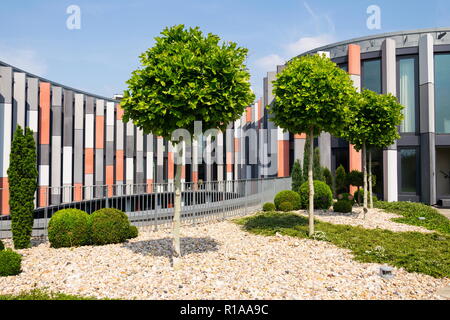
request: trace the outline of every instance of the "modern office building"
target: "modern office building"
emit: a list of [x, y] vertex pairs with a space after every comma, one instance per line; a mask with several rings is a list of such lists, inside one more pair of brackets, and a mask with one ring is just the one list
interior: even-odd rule
[[[401, 139], [388, 149], [377, 152], [375, 158], [375, 173], [378, 179], [376, 190], [379, 196], [388, 201], [418, 201], [434, 205], [450, 198], [450, 28], [444, 28], [389, 33], [350, 40], [328, 45], [303, 54], [315, 54], [319, 52], [327, 54], [338, 66], [347, 71], [358, 89], [366, 88], [379, 93], [390, 93], [396, 96], [401, 104], [405, 106], [403, 122], [399, 128]], [[323, 134], [316, 140], [321, 152], [322, 165], [334, 170], [341, 164], [348, 170], [361, 170], [361, 155], [357, 152], [345, 141]], [[303, 159], [304, 135], [283, 135], [279, 134], [278, 151], [282, 153], [281, 159], [289, 159], [289, 166], [297, 159]], [[283, 67], [278, 67], [277, 72], [269, 72], [264, 81], [265, 89], [264, 102], [270, 105], [273, 101], [271, 83]], [[288, 139], [290, 147], [284, 147]], [[285, 164], [280, 164], [281, 170]]]

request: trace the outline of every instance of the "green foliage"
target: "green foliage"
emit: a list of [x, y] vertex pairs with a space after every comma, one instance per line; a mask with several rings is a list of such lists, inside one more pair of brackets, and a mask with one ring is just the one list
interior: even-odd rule
[[342, 131], [340, 136], [354, 145], [357, 151], [361, 150], [364, 143], [369, 147], [375, 147], [384, 148], [393, 144], [396, 140], [400, 138], [397, 127], [401, 124], [403, 117], [402, 111], [404, 107], [397, 102], [397, 98], [391, 94], [387, 95], [381, 95], [369, 90], [363, 90], [354, 104], [351, 105], [350, 112], [346, 122], [345, 130]]
[[290, 202], [282, 202], [280, 205], [279, 211], [286, 212], [294, 211], [293, 210], [293, 204]]
[[324, 182], [329, 186], [332, 191], [333, 195], [334, 193], [334, 189], [335, 189], [334, 185], [333, 176], [331, 172], [328, 168], [324, 167], [322, 171], [324, 179]]
[[301, 165], [298, 159], [294, 163], [291, 174], [292, 180], [292, 190], [296, 192], [298, 192], [301, 186], [304, 182]]
[[38, 173], [36, 165], [36, 147], [32, 131], [28, 128], [25, 129], [25, 134], [21, 127], [17, 126], [11, 146], [10, 160], [10, 164], [7, 172], [9, 181], [9, 190], [10, 192], [9, 203], [11, 214], [11, 226], [13, 237], [13, 241], [15, 249], [22, 249], [30, 247], [33, 222], [34, 204]]
[[[398, 214], [404, 216], [401, 218], [396, 218], [392, 220], [401, 223], [423, 227], [427, 229], [436, 231], [450, 235], [450, 220], [441, 214], [434, 208], [420, 203], [402, 202], [390, 202], [392, 203], [378, 201], [374, 203], [374, 206], [387, 212]], [[425, 218], [425, 220], [421, 220], [418, 218]]]
[[133, 239], [138, 237], [139, 233], [138, 228], [136, 226], [130, 225], [129, 227], [128, 238], [126, 239]]
[[24, 291], [17, 295], [0, 295], [0, 300], [29, 300], [33, 301], [54, 300], [98, 300], [93, 297], [84, 297], [72, 295], [68, 295], [63, 293], [59, 293], [47, 292], [39, 289], [35, 289], [30, 291]]
[[[326, 241], [330, 242], [339, 247], [351, 250], [356, 261], [370, 263], [387, 264], [404, 269], [409, 272], [416, 272], [426, 274], [436, 278], [450, 277], [450, 257], [449, 253], [450, 241], [450, 236], [437, 234], [427, 234], [415, 232], [396, 232], [380, 229], [366, 229], [358, 227], [339, 225], [316, 221], [316, 230], [326, 235]], [[307, 218], [291, 213], [266, 213], [237, 220], [236, 223], [242, 225], [244, 229], [251, 233], [268, 236], [274, 236], [278, 233], [292, 237], [309, 238], [308, 231], [308, 222]], [[383, 248], [381, 255], [379, 248]]]
[[94, 245], [102, 245], [119, 243], [123, 242], [129, 238], [130, 223], [125, 213], [117, 209], [111, 208], [105, 208], [96, 211], [89, 216], [89, 224], [91, 232], [91, 240]]
[[210, 33], [205, 36], [198, 27], [185, 29], [183, 24], [163, 29], [160, 36], [155, 38], [155, 45], [140, 56], [141, 68], [133, 72], [131, 78], [127, 81], [128, 87], [121, 102], [121, 106], [125, 111], [123, 119], [126, 122], [130, 120], [139, 128], [143, 129], [146, 134], [150, 133], [171, 140], [171, 135], [175, 129], [182, 128], [188, 130], [192, 135], [195, 121], [202, 121], [204, 130], [216, 128], [224, 130], [228, 124], [240, 118], [246, 107], [252, 103], [255, 97], [250, 88], [250, 75], [244, 63], [247, 57], [248, 49], [239, 47], [233, 42], [220, 43], [220, 38]]
[[[354, 195], [355, 201], [357, 201], [358, 204], [360, 204], [364, 202], [364, 190], [362, 189], [355, 191]], [[378, 199], [375, 194], [372, 193], [372, 195], [374, 203], [377, 201], [378, 201]]]
[[289, 202], [293, 205], [293, 210], [299, 210], [300, 208], [300, 196], [297, 192], [289, 190], [285, 190], [280, 192], [275, 196], [274, 203], [277, 210], [281, 210], [281, 204], [285, 202]]
[[286, 66], [273, 83], [274, 87], [275, 103], [271, 108], [273, 116], [272, 120], [276, 125], [293, 133], [310, 133], [312, 128], [316, 136], [323, 131], [336, 135], [340, 133], [343, 128], [349, 108], [357, 92], [347, 72], [341, 69], [333, 62], [325, 56], [313, 55], [307, 55], [292, 59]]
[[[332, 204], [333, 196], [330, 188], [325, 182], [314, 180], [314, 207], [318, 209], [328, 210]], [[309, 186], [308, 181], [301, 186], [300, 190], [301, 208], [309, 208]]]
[[351, 213], [353, 208], [353, 203], [355, 202], [345, 199], [341, 200], [338, 200], [335, 204], [334, 202], [333, 208], [334, 212], [343, 213]]
[[316, 180], [325, 182], [325, 179], [323, 173], [323, 167], [321, 166], [320, 155], [320, 150], [319, 148], [315, 148], [314, 150], [313, 163], [313, 179]]
[[5, 247], [2, 241], [0, 239], [0, 251], [4, 250], [5, 248]]
[[21, 266], [22, 256], [19, 254], [9, 249], [5, 250], [0, 251], [0, 277], [13, 276], [19, 274], [21, 271]]
[[76, 209], [63, 209], [55, 213], [50, 219], [48, 227], [48, 236], [50, 243], [53, 248], [57, 248], [79, 246], [88, 245], [90, 242], [89, 221], [89, 216], [86, 212]]
[[347, 176], [345, 169], [341, 164], [336, 170], [335, 175], [335, 190], [337, 194], [339, 194], [344, 193], [348, 191], [347, 180], [346, 176]]
[[347, 185], [351, 185], [358, 188], [363, 186], [363, 183], [364, 177], [363, 173], [357, 170], [353, 170], [346, 175], [346, 183]]
[[271, 203], [265, 203], [263, 206], [263, 211], [266, 212], [271, 212], [276, 211], [276, 209], [275, 204]]
[[355, 201], [355, 200], [354, 196], [348, 193], [344, 193], [339, 195], [338, 195], [337, 199], [340, 200], [347, 200], [352, 202], [353, 204]]

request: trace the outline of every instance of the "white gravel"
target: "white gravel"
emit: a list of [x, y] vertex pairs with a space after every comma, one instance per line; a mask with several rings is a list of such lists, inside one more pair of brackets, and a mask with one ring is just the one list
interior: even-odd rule
[[[325, 242], [297, 239], [283, 236], [267, 237], [253, 235], [243, 231], [231, 221], [192, 227], [183, 227], [182, 232], [184, 238], [182, 242], [184, 255], [178, 268], [174, 270], [170, 265], [171, 230], [161, 230], [157, 232], [141, 231], [140, 237], [124, 244], [92, 247], [53, 249], [47, 244], [41, 244], [31, 249], [18, 251], [24, 256], [21, 275], [0, 279], [0, 294], [16, 294], [22, 291], [37, 288], [58, 292], [103, 298], [144, 299], [441, 299], [435, 292], [450, 284], [450, 279], [435, 279], [426, 275], [410, 273], [394, 267], [395, 279], [383, 280], [378, 274], [380, 265], [355, 262], [350, 252]], [[324, 216], [319, 219], [332, 219]]]

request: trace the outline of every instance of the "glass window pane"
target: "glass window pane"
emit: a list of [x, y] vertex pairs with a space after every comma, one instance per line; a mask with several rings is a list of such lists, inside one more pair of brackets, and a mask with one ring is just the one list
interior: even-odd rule
[[373, 60], [369, 60], [363, 61], [362, 66], [362, 87], [373, 91], [380, 94], [382, 90], [381, 85], [381, 59], [375, 59]]
[[417, 189], [416, 184], [417, 186], [416, 175], [416, 163], [417, 165], [416, 158], [416, 149], [400, 149], [401, 165], [401, 192], [408, 193], [416, 193]]
[[404, 115], [404, 119], [402, 123], [400, 128], [401, 132], [406, 132], [411, 133], [416, 131], [415, 125], [416, 103], [416, 90], [415, 71], [416, 69], [415, 64], [416, 58], [404, 58], [399, 61], [399, 90], [400, 96], [399, 98], [400, 102], [405, 108], [403, 111]]
[[439, 54], [435, 56], [435, 97], [436, 131], [438, 133], [450, 133], [450, 54]]

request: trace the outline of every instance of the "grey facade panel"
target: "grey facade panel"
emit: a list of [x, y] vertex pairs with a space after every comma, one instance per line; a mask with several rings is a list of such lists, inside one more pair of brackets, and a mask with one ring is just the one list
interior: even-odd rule
[[73, 111], [74, 103], [74, 95], [73, 91], [65, 90], [64, 91], [64, 121], [63, 142], [63, 146], [65, 147], [69, 147], [73, 146], [73, 115], [74, 109]]
[[50, 145], [46, 144], [40, 144], [39, 147], [39, 151], [40, 155], [39, 160], [39, 165], [50, 165]]
[[82, 183], [83, 181], [83, 137], [83, 130], [75, 130], [75, 134], [74, 132], [75, 137], [74, 154], [74, 183]]
[[421, 187], [422, 196], [421, 198], [422, 202], [432, 205], [435, 205], [437, 201], [436, 196], [436, 156], [435, 133], [426, 133], [421, 135], [420, 158], [421, 179], [422, 189]]
[[0, 67], [0, 103], [11, 104], [12, 102], [12, 68], [8, 67]]

